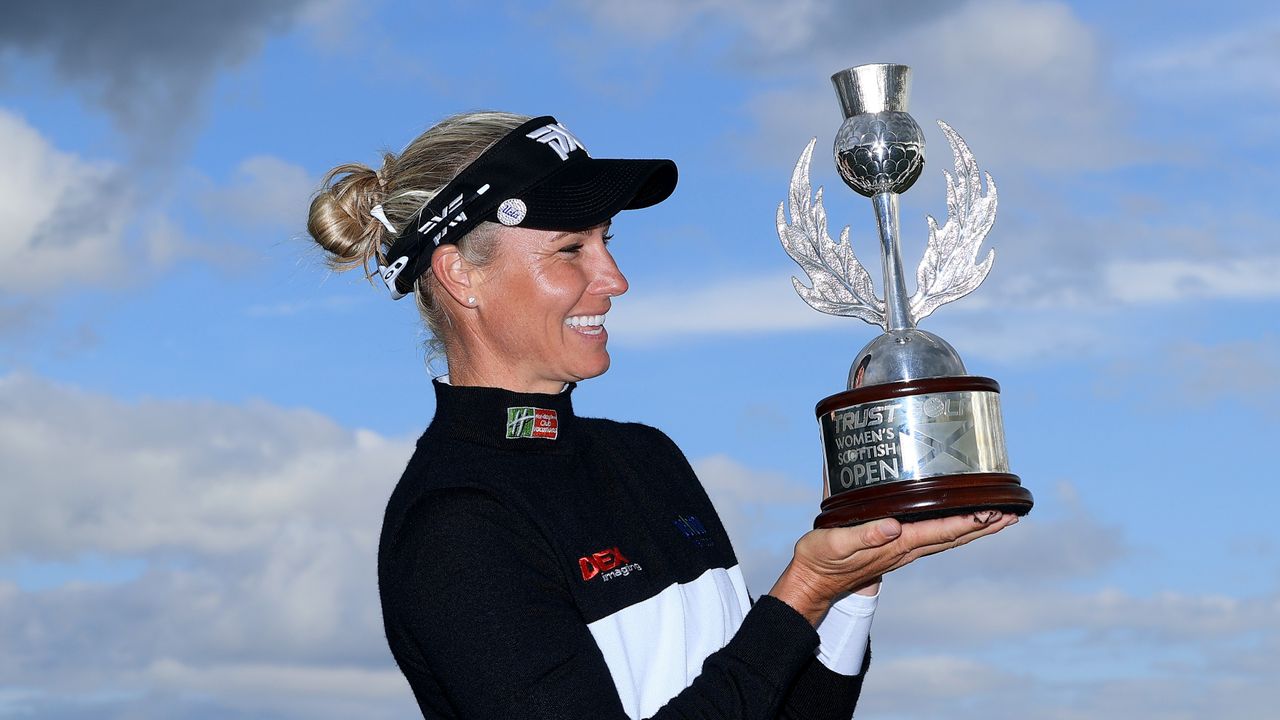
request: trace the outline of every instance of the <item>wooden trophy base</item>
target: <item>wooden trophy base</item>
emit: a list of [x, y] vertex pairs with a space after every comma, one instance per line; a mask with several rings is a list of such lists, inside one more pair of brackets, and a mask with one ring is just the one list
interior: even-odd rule
[[981, 509], [995, 509], [1021, 516], [1027, 514], [1033, 506], [1032, 494], [1022, 486], [1017, 475], [1001, 473], [941, 476], [867, 487], [833, 496], [824, 501], [814, 524], [814, 528], [828, 528], [858, 524], [882, 518], [892, 517], [904, 522], [969, 513]]
[[[1021, 485], [1018, 476], [1008, 472], [999, 406], [999, 385], [989, 377], [965, 376], [924, 379], [867, 386], [836, 394], [820, 401], [815, 410], [822, 430], [829, 486], [834, 492], [823, 502], [814, 526], [818, 528], [845, 526], [890, 517], [906, 522], [993, 509], [1025, 516], [1033, 506], [1033, 495]], [[907, 452], [903, 437], [919, 438], [930, 456], [921, 462], [921, 450]], [[907, 461], [908, 455], [917, 458], [914, 466]]]

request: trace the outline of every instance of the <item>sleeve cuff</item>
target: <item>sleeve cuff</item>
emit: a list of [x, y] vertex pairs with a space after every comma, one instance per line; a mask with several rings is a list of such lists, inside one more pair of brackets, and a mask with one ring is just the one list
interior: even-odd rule
[[787, 688], [808, 659], [812, 658], [819, 641], [817, 632], [805, 618], [781, 600], [768, 595], [762, 595], [744, 618], [742, 624], [725, 650], [751, 666], [777, 689]]
[[817, 628], [820, 641], [816, 656], [824, 666], [836, 673], [849, 676], [858, 675], [862, 669], [871, 627], [879, 596], [866, 596], [855, 594], [848, 594], [835, 602]]

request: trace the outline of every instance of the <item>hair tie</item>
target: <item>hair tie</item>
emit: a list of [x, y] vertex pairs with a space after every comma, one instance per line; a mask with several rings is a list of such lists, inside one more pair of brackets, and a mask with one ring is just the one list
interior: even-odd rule
[[391, 235], [396, 235], [397, 231], [394, 226], [389, 220], [386, 215], [382, 204], [377, 204], [370, 211], [371, 216], [380, 221], [380, 222]]

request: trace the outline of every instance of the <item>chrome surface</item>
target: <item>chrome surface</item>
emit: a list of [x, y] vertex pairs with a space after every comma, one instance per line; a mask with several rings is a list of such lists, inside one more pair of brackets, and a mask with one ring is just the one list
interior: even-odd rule
[[919, 177], [924, 165], [924, 139], [922, 130], [911, 116], [904, 112], [883, 112], [855, 116], [845, 120], [836, 135], [833, 150], [837, 170], [848, 186], [866, 197], [885, 192], [902, 193], [909, 189]]
[[908, 113], [908, 106], [911, 76], [909, 66], [897, 64], [865, 64], [843, 70], [832, 75], [831, 80], [835, 88], [845, 118], [867, 113], [892, 112]]
[[930, 378], [964, 376], [966, 372], [963, 362], [952, 346], [939, 336], [917, 328], [899, 330], [891, 330], [877, 336], [858, 353], [850, 368], [847, 388], [851, 389], [885, 383]]
[[985, 391], [962, 391], [920, 394], [854, 405], [823, 414], [819, 420], [826, 456], [827, 481], [832, 495], [857, 487], [947, 475], [978, 473], [1009, 473], [999, 394]]
[[883, 192], [873, 196], [872, 200], [880, 237], [886, 312], [884, 327], [888, 332], [914, 328], [915, 324], [910, 314], [900, 251], [899, 206], [897, 193]]

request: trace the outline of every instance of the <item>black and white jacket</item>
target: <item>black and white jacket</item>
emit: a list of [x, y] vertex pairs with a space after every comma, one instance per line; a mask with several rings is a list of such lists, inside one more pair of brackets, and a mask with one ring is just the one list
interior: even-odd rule
[[725, 530], [683, 455], [666, 436], [651, 427], [574, 416], [571, 389], [557, 395], [515, 393], [493, 388], [455, 387], [436, 381], [437, 411], [388, 503], [380, 542], [378, 571], [385, 630], [392, 651], [427, 718], [847, 718], [852, 714], [869, 657], [865, 648], [875, 599], [854, 596], [838, 603], [817, 631], [789, 606], [767, 595], [752, 605]]

